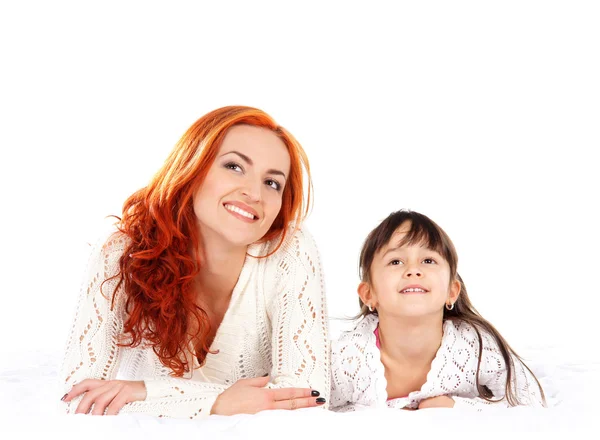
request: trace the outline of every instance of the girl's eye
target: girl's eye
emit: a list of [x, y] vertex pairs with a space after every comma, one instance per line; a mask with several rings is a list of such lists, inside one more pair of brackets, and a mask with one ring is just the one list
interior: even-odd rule
[[436, 264], [436, 261], [434, 259], [430, 258], [427, 258], [423, 260], [423, 263], [428, 264]]
[[225, 168], [238, 172], [243, 172], [243, 171], [242, 167], [238, 164], [234, 162], [229, 162], [224, 165]]
[[267, 179], [265, 182], [266, 185], [276, 190], [276, 191], [280, 191], [281, 190], [281, 186], [280, 183], [275, 180], [271, 179]]
[[389, 264], [392, 265], [399, 265], [403, 263], [398, 259], [393, 259], [395, 260], [391, 260]]

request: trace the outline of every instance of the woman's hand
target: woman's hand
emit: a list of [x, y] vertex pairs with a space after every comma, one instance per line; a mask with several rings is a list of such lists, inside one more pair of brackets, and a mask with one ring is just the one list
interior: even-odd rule
[[444, 407], [449, 408], [453, 408], [455, 403], [451, 397], [447, 396], [438, 396], [426, 399], [425, 399], [420, 402], [418, 409], [435, 408], [440, 408]]
[[131, 402], [144, 400], [146, 397], [146, 389], [143, 381], [106, 380], [86, 379], [74, 386], [61, 400], [68, 402], [82, 394], [84, 394], [75, 412], [77, 414], [87, 414], [91, 411], [91, 415], [116, 415], [125, 404]]
[[221, 415], [252, 414], [265, 410], [278, 409], [285, 409], [289, 410], [319, 406], [325, 403], [325, 398], [317, 398], [320, 392], [305, 388], [292, 388], [270, 389], [264, 388], [269, 381], [269, 377], [258, 377], [260, 378], [243, 379], [239, 380], [229, 388], [219, 395], [211, 410], [211, 414]]

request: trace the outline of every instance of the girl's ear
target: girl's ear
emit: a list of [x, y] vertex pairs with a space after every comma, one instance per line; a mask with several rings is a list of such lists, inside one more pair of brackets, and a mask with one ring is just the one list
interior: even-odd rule
[[461, 284], [459, 280], [455, 279], [451, 283], [449, 291], [449, 300], [454, 304], [458, 298], [460, 294], [461, 290]]
[[373, 301], [373, 297], [372, 292], [368, 283], [363, 281], [359, 285], [357, 289], [358, 294], [360, 298], [365, 305], [369, 305], [374, 306]]

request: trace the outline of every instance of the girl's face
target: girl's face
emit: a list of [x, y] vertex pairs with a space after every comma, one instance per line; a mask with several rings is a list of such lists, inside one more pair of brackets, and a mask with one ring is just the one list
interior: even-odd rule
[[286, 145], [277, 135], [267, 129], [246, 125], [238, 125], [229, 129], [204, 181], [194, 194], [193, 206], [200, 232], [203, 240], [218, 239], [230, 246], [246, 246], [257, 241], [267, 233], [280, 211], [283, 193], [290, 170], [290, 158]]
[[394, 233], [388, 244], [378, 251], [375, 255], [370, 270], [371, 283], [361, 283], [358, 290], [363, 302], [377, 309], [379, 316], [383, 314], [407, 317], [418, 317], [433, 314], [442, 314], [445, 303], [454, 303], [460, 292], [460, 283], [456, 280], [450, 281], [450, 269], [446, 260], [438, 253], [418, 244], [397, 246], [410, 230], [410, 222], [404, 222]]

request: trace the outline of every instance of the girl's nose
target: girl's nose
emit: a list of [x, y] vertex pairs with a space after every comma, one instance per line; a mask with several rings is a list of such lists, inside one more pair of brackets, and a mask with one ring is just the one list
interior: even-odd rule
[[405, 277], [410, 278], [418, 278], [422, 277], [422, 272], [418, 267], [412, 266], [408, 266], [405, 272]]

